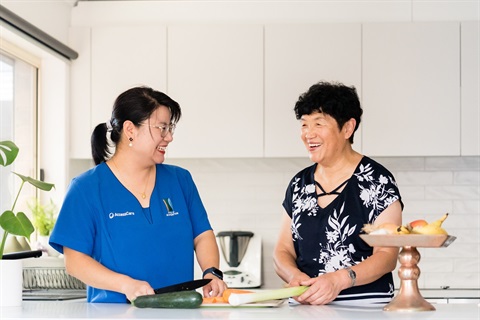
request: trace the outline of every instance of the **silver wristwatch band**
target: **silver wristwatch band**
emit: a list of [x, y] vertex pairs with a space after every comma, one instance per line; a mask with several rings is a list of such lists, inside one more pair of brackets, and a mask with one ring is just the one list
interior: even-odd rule
[[356, 281], [356, 275], [355, 271], [352, 270], [351, 267], [347, 267], [345, 268], [348, 272], [349, 276], [351, 280], [351, 287], [353, 287], [355, 285]]

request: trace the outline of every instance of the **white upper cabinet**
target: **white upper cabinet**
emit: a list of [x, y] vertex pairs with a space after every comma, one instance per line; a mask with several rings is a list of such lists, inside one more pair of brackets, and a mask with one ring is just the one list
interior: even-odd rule
[[473, 22], [466, 22], [461, 24], [461, 81], [462, 86], [461, 91], [461, 100], [462, 104], [461, 111], [462, 118], [461, 137], [462, 144], [461, 147], [461, 155], [466, 156], [480, 155], [480, 62], [480, 23], [471, 21]]
[[70, 29], [69, 34], [69, 45], [78, 52], [79, 57], [71, 63], [71, 76], [70, 117], [70, 158], [85, 159], [91, 158], [90, 136], [92, 132], [91, 123], [91, 93], [90, 89], [91, 71], [91, 32], [89, 27], [75, 27]]
[[364, 119], [362, 128], [363, 138], [363, 154], [375, 156], [460, 156], [460, 28], [459, 23], [396, 23], [364, 24], [363, 29], [363, 94]]
[[146, 85], [167, 93], [181, 105], [182, 116], [167, 155], [174, 158], [306, 157], [307, 153], [300, 138], [300, 126], [292, 109], [301, 94], [318, 81], [337, 81], [356, 88], [364, 110], [361, 126], [355, 135], [353, 149], [370, 156], [439, 156], [480, 155], [479, 120], [479, 27], [477, 22], [392, 23], [284, 24], [192, 24], [72, 27], [70, 34], [70, 45], [79, 52], [79, 59], [72, 61], [71, 158], [90, 158], [90, 136], [95, 125], [109, 120], [115, 98], [123, 91], [137, 85]]
[[162, 26], [113, 26], [111, 27], [93, 27], [92, 32], [92, 56], [91, 67], [92, 76], [91, 83], [92, 111], [91, 118], [92, 128], [101, 123], [110, 119], [113, 104], [118, 95], [129, 88], [140, 85], [146, 85], [160, 91], [166, 91], [166, 27]]
[[168, 157], [196, 157], [200, 158], [213, 157], [221, 158], [236, 157], [263, 157], [263, 27], [259, 25], [201, 25], [173, 25], [168, 27], [168, 94], [179, 103], [182, 109], [182, 117], [177, 126], [173, 143], [169, 146]]
[[[361, 94], [361, 24], [327, 24], [299, 25], [283, 24], [281, 25], [266, 25], [265, 30], [265, 157], [305, 157], [307, 152], [300, 138], [300, 124], [296, 119], [293, 109], [296, 102], [301, 94], [309, 89], [311, 85], [320, 81], [338, 81], [350, 86], [355, 86], [359, 95]], [[361, 150], [361, 127], [355, 134], [353, 147], [357, 150]]]

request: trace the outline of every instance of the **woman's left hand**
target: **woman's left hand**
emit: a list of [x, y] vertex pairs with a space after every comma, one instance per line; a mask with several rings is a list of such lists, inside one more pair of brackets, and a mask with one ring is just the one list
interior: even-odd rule
[[227, 286], [224, 281], [221, 280], [215, 276], [210, 274], [209, 274], [205, 276], [205, 279], [212, 279], [212, 281], [203, 287], [203, 293], [204, 297], [210, 297], [221, 296], [223, 293], [227, 288]]
[[338, 272], [331, 273], [327, 273], [314, 278], [309, 279], [301, 282], [301, 285], [309, 286], [310, 288], [300, 296], [296, 298], [297, 301], [303, 304], [320, 305], [327, 304], [334, 300], [343, 289], [342, 285], [343, 281], [341, 274]]

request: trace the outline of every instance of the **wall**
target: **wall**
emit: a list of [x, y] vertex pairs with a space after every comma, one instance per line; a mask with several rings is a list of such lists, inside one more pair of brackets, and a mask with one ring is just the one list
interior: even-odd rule
[[[396, 178], [404, 201], [404, 223], [421, 217], [428, 221], [437, 219], [447, 212], [451, 214], [443, 225], [450, 234], [457, 236], [456, 240], [449, 248], [423, 248], [419, 250], [421, 254], [419, 287], [424, 288], [439, 288], [443, 286], [454, 288], [480, 288], [479, 258], [480, 238], [480, 157], [439, 157], [421, 158], [410, 157], [408, 158], [374, 158], [390, 169]], [[265, 287], [279, 287], [282, 283], [273, 271], [272, 260], [272, 253], [278, 233], [279, 225], [283, 212], [281, 205], [287, 184], [294, 174], [310, 163], [308, 159], [294, 158], [290, 159], [229, 159], [217, 160], [213, 159], [191, 160], [186, 159], [166, 161], [190, 169], [209, 214], [215, 232], [229, 230], [249, 230], [262, 236], [264, 254], [263, 259]], [[396, 285], [400, 284], [395, 271]]]
[[[457, 237], [454, 243], [446, 248], [420, 248], [421, 259], [419, 266], [421, 273], [418, 283], [420, 288], [438, 288], [448, 286], [452, 288], [480, 288], [480, 157], [396, 157], [394, 158], [375, 158], [393, 173], [398, 183], [405, 207], [403, 218], [404, 223], [417, 219], [436, 220], [448, 211], [450, 215], [443, 225], [449, 233]], [[251, 231], [262, 236], [263, 242], [264, 287], [269, 288], [281, 287], [282, 282], [275, 274], [272, 263], [272, 253], [278, 233], [281, 218], [284, 213], [281, 205], [287, 184], [296, 172], [309, 165], [310, 161], [306, 158], [269, 159], [167, 159], [166, 163], [178, 165], [188, 169], [192, 174], [208, 212], [214, 231], [243, 230]], [[90, 161], [76, 160], [72, 176], [91, 166]], [[397, 289], [399, 284], [397, 270], [394, 274]]]
[[[39, 196], [51, 199], [57, 204], [61, 204], [69, 181], [68, 168], [69, 163], [67, 157], [69, 145], [68, 140], [69, 136], [68, 132], [69, 94], [70, 63], [63, 57], [41, 44], [32, 40], [17, 30], [0, 22], [0, 38], [9, 42], [15, 46], [35, 57], [39, 62], [40, 67], [38, 87], [39, 91], [39, 149], [38, 153], [40, 168], [44, 169], [45, 175], [45, 180], [55, 184], [55, 189], [49, 193], [41, 192]], [[0, 4], [16, 14], [66, 44], [70, 17], [71, 5], [67, 4], [68, 0], [63, 1], [45, 1], [35, 0], [23, 1], [1, 0]]]
[[[199, 21], [290, 22], [429, 21], [460, 21], [479, 20], [479, 1], [362, 1], [328, 1], [237, 1], [226, 4], [212, 1], [145, 1], [138, 3], [123, 1], [116, 4], [113, 11], [111, 1], [82, 3], [72, 9], [72, 25], [92, 25], [134, 23], [139, 20], [146, 22]], [[397, 178], [405, 203], [405, 222], [415, 218], [434, 219], [446, 212], [452, 213], [445, 223], [447, 230], [458, 238], [449, 248], [437, 249], [422, 249], [420, 286], [435, 288], [446, 285], [455, 288], [480, 288], [479, 252], [480, 208], [480, 157], [448, 157], [410, 158], [388, 158], [376, 159], [387, 166]], [[281, 203], [286, 185], [293, 174], [310, 163], [307, 159], [201, 159], [180, 159], [173, 162], [191, 170], [216, 231], [235, 229], [252, 230], [263, 237], [265, 286], [271, 288], [280, 286], [281, 282], [273, 271], [271, 255], [276, 238], [282, 213]], [[70, 13], [62, 6], [69, 1], [30, 1], [2, 0], [1, 4], [66, 43], [68, 22], [64, 17]], [[70, 160], [68, 179], [91, 167], [92, 162], [83, 160]], [[45, 144], [46, 148], [62, 136], [68, 135], [68, 126], [62, 127]], [[68, 167], [68, 158], [57, 157], [66, 162], [57, 166], [61, 172]], [[57, 146], [64, 155], [66, 145]], [[44, 154], [56, 154], [45, 149]], [[78, 19], [87, 16], [88, 20]], [[59, 143], [67, 143], [60, 139]]]
[[[408, 21], [462, 21], [479, 20], [479, 1], [361, 1], [352, 1], [222, 1], [152, 1], [136, 2], [128, 1], [116, 2], [114, 6], [108, 2], [81, 2], [72, 11], [72, 26], [85, 27], [120, 25], [202, 22], [262, 23], [363, 22]], [[420, 286], [436, 288], [446, 286], [461, 288], [480, 287], [479, 278], [480, 181], [479, 157], [447, 158], [442, 157], [420, 158], [379, 158], [397, 177], [406, 206], [404, 220], [409, 221], [417, 218], [436, 219], [446, 212], [452, 213], [445, 225], [450, 233], [459, 237], [450, 248], [422, 250]], [[252, 231], [261, 235], [263, 239], [264, 287], [277, 287], [282, 285], [272, 268], [272, 252], [276, 239], [282, 212], [281, 204], [286, 185], [293, 174], [309, 164], [308, 159], [176, 159], [171, 161], [192, 171], [210, 216], [215, 231], [236, 229]], [[72, 159], [71, 176], [92, 165], [89, 161]]]
[[68, 44], [68, 27], [70, 24], [71, 15], [70, 15], [74, 0], [1, 0], [0, 4], [6, 8], [56, 39], [64, 44]]

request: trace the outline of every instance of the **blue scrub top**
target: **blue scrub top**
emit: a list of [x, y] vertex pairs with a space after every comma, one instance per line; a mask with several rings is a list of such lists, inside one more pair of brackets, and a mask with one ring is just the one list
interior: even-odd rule
[[[50, 239], [50, 244], [62, 254], [64, 246], [88, 255], [109, 269], [129, 276], [135, 279], [147, 281], [153, 288], [161, 287], [193, 279], [194, 247], [194, 238], [211, 228], [206, 212], [190, 173], [186, 170], [176, 166], [162, 164], [156, 165], [156, 180], [149, 208], [143, 208], [135, 197], [116, 178], [105, 162], [72, 179]], [[92, 302], [126, 302], [126, 296], [120, 293], [87, 286], [87, 301]]]

